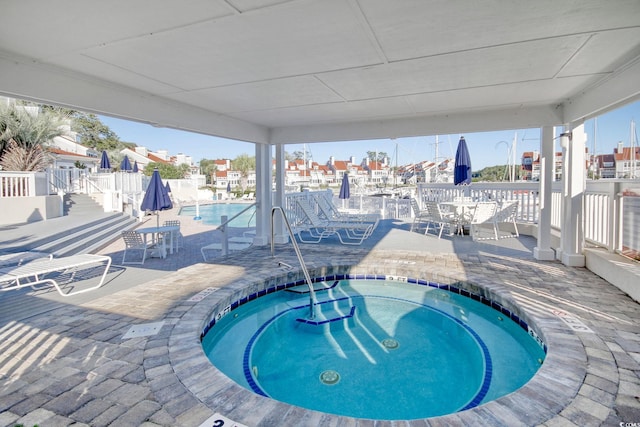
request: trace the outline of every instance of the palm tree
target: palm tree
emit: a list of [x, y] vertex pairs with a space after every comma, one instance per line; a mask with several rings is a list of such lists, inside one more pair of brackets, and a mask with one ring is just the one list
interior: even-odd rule
[[5, 170], [38, 171], [47, 167], [49, 163], [49, 158], [46, 154], [46, 146], [54, 137], [62, 135], [62, 126], [64, 122], [64, 118], [49, 111], [38, 111], [37, 107], [26, 108], [22, 106], [0, 106], [0, 164]]
[[235, 158], [232, 162], [232, 169], [240, 172], [241, 176], [241, 184], [243, 192], [246, 190], [249, 172], [255, 169], [255, 157], [251, 157], [246, 154], [241, 154]]

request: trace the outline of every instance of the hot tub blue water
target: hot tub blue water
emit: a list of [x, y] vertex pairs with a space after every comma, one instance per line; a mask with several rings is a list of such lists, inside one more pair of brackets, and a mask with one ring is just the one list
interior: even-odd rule
[[[221, 225], [220, 218], [224, 215], [231, 218], [250, 205], [243, 203], [220, 203], [214, 204], [201, 205], [197, 208], [204, 224], [211, 225]], [[255, 227], [255, 208], [252, 208], [231, 222], [231, 226], [238, 227]], [[194, 217], [196, 214], [196, 206], [186, 206], [181, 208], [179, 215], [182, 216]]]
[[214, 365], [239, 384], [257, 393], [288, 403], [324, 412], [367, 419], [392, 420], [427, 418], [471, 408], [514, 391], [526, 383], [537, 371], [546, 354], [540, 344], [507, 315], [468, 297], [430, 286], [388, 281], [358, 280], [327, 281], [329, 289], [318, 292], [318, 316], [309, 322], [309, 300], [303, 286], [268, 294], [240, 306], [218, 320], [203, 337], [203, 348]]

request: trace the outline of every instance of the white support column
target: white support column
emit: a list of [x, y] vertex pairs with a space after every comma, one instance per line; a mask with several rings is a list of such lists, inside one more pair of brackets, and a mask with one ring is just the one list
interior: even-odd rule
[[271, 187], [271, 145], [265, 144], [255, 144], [256, 166], [256, 201], [257, 205], [256, 214], [256, 236], [254, 239], [254, 245], [265, 245], [269, 244], [270, 238], [270, 213], [272, 204]]
[[585, 267], [585, 258], [583, 252], [583, 214], [582, 209], [586, 180], [585, 154], [586, 136], [582, 123], [568, 132], [564, 132], [561, 136], [561, 142], [563, 149], [563, 196], [561, 238], [561, 248], [557, 256], [566, 266]]
[[[279, 206], [284, 208], [285, 198], [285, 147], [282, 143], [276, 146], [275, 155], [276, 162], [275, 179], [275, 193], [273, 203], [274, 206]], [[275, 231], [274, 242], [280, 244], [288, 243], [289, 238], [285, 229], [284, 223], [280, 214], [276, 214], [274, 224]]]
[[554, 169], [554, 128], [551, 126], [546, 126], [541, 129], [541, 134], [540, 183], [540, 198], [539, 196], [540, 209], [537, 234], [537, 245], [534, 249], [533, 253], [535, 258], [539, 260], [547, 261], [555, 259], [555, 252], [552, 248], [551, 243], [551, 227], [552, 185]]

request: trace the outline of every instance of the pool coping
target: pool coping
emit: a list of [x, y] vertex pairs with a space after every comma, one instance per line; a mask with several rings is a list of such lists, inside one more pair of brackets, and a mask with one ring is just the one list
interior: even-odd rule
[[[477, 422], [479, 416], [495, 425], [541, 424], [553, 418], [572, 402], [581, 387], [587, 371], [587, 355], [581, 340], [560, 318], [545, 310], [533, 310], [516, 302], [506, 287], [491, 278], [453, 272], [444, 275], [438, 270], [430, 270], [421, 264], [412, 264], [403, 260], [381, 264], [375, 260], [364, 259], [358, 262], [336, 265], [317, 263], [308, 269], [312, 278], [342, 274], [399, 276], [451, 285], [484, 296], [516, 313], [535, 329], [548, 349], [545, 361], [533, 378], [517, 391], [471, 409], [439, 417], [405, 421], [406, 425], [413, 427], [435, 424], [469, 424]], [[214, 316], [235, 301], [273, 286], [277, 283], [289, 283], [303, 278], [302, 271], [287, 271], [271, 269], [262, 269], [248, 277], [237, 280], [210, 293], [198, 301], [185, 300], [176, 304], [169, 316], [176, 319], [169, 336], [169, 359], [175, 374], [183, 386], [213, 413], [219, 413], [237, 422], [250, 426], [273, 423], [280, 425], [300, 425], [300, 420], [313, 420], [342, 425], [356, 425], [361, 419], [329, 414], [297, 407], [258, 395], [236, 384], [211, 364], [201, 347], [200, 334]]]

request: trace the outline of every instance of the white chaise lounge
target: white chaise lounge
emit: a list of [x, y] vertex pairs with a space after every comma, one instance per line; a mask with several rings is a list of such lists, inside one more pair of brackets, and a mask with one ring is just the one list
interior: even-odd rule
[[[378, 224], [378, 221], [372, 222], [346, 221], [334, 221], [320, 219], [306, 199], [298, 198], [296, 202], [303, 216], [303, 220], [295, 222], [296, 233], [300, 241], [304, 243], [319, 243], [321, 240], [333, 235], [337, 235], [341, 243], [347, 245], [359, 245], [372, 234]], [[312, 240], [304, 240], [302, 232], [308, 233]], [[344, 239], [341, 233], [341, 230], [344, 234]]]
[[0, 252], [0, 268], [14, 266], [18, 266], [31, 261], [42, 259], [47, 259], [51, 260], [53, 258], [52, 254], [42, 252], [32, 251], [22, 251], [18, 252]]
[[[54, 286], [59, 293], [63, 296], [69, 296], [97, 289], [103, 285], [107, 273], [111, 264], [111, 258], [107, 256], [88, 254], [83, 254], [66, 257], [32, 261], [20, 265], [0, 268], [0, 290], [5, 291], [31, 286], [31, 287], [42, 284]], [[77, 271], [92, 268], [97, 268], [101, 266], [104, 263], [104, 270], [97, 285], [75, 291], [63, 292], [60, 285], [55, 279], [42, 277], [48, 273], [63, 272], [73, 270], [71, 280], [73, 280]]]

